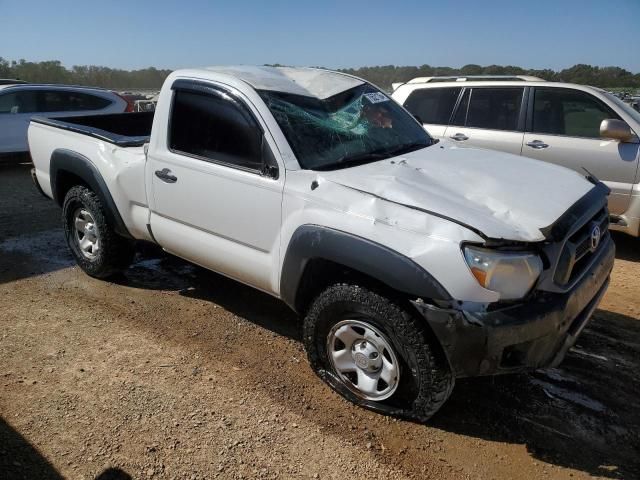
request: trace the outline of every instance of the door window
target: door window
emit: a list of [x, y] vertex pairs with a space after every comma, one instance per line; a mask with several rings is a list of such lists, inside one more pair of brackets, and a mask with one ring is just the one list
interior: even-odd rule
[[209, 160], [252, 170], [260, 170], [262, 165], [261, 150], [262, 132], [252, 116], [243, 105], [231, 100], [226, 96], [216, 96], [184, 90], [175, 90], [170, 122], [169, 145], [171, 150]]
[[87, 111], [104, 109], [112, 103], [110, 100], [97, 96], [84, 93], [68, 91], [53, 91], [43, 91], [39, 92], [39, 107], [38, 111], [43, 112]]
[[590, 94], [576, 90], [549, 88], [536, 88], [535, 93], [532, 132], [537, 133], [542, 133], [577, 137], [600, 138], [599, 128], [602, 120], [610, 118], [619, 118], [615, 113]]
[[455, 113], [454, 117], [452, 121], [452, 125], [459, 126], [465, 126], [466, 122], [467, 114], [468, 110], [469, 100], [471, 89], [466, 89], [460, 101]]
[[518, 124], [524, 88], [472, 88], [466, 120], [466, 126], [475, 128], [514, 131], [518, 129]]
[[6, 113], [10, 114], [33, 113], [37, 111], [37, 105], [35, 92], [31, 91], [22, 91], [18, 92], [8, 93], [0, 96], [0, 114]]
[[423, 123], [428, 124], [448, 125], [452, 112], [461, 89], [462, 88], [428, 88], [414, 90], [408, 97], [404, 103], [403, 106], [413, 114], [418, 116]]

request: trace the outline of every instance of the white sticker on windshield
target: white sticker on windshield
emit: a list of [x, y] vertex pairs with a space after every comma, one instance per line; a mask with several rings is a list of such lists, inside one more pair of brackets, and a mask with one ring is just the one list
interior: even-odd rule
[[373, 104], [389, 101], [389, 99], [387, 96], [380, 92], [375, 92], [371, 93], [367, 93], [363, 95]]

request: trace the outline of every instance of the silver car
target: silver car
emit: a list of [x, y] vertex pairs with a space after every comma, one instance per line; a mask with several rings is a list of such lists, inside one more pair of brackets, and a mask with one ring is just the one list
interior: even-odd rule
[[534, 77], [445, 77], [417, 78], [403, 84], [394, 84], [393, 98], [418, 117], [432, 136], [450, 139], [461, 145], [499, 150], [564, 166], [582, 173], [586, 170], [604, 182], [611, 190], [609, 205], [611, 216], [611, 229], [623, 231], [634, 236], [640, 236], [640, 174], [638, 170], [640, 152], [640, 113], [613, 95], [599, 88], [581, 85], [543, 81]]
[[55, 116], [67, 116], [119, 113], [132, 110], [133, 105], [125, 99], [112, 91], [96, 88], [56, 85], [44, 85], [19, 83], [13, 84], [0, 85], [0, 161], [4, 158], [24, 157], [28, 153], [27, 132], [30, 120], [34, 115]]

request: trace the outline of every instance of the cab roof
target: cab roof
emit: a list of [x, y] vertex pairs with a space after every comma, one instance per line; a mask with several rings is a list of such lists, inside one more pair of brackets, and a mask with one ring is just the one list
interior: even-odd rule
[[255, 90], [268, 90], [324, 99], [354, 87], [364, 84], [365, 82], [359, 78], [338, 72], [316, 68], [298, 67], [245, 66], [213, 66], [203, 69], [206, 71], [231, 76], [250, 84]]

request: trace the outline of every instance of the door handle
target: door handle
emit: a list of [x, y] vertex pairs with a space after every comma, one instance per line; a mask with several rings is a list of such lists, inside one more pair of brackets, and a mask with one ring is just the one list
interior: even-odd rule
[[465, 135], [462, 133], [458, 133], [450, 137], [452, 139], [456, 141], [463, 141], [468, 140], [469, 137]]
[[167, 168], [163, 168], [165, 169], [155, 171], [155, 175], [163, 181], [167, 183], [176, 183], [177, 181], [177, 177], [171, 174], [171, 170]]
[[532, 148], [537, 149], [542, 149], [547, 148], [550, 146], [549, 145], [539, 140], [533, 140], [533, 141], [526, 143], [526, 145]]

